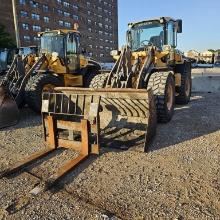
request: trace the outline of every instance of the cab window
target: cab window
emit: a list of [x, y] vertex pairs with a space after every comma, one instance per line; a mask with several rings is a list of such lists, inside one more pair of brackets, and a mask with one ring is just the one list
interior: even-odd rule
[[177, 35], [176, 31], [175, 26], [173, 22], [169, 22], [167, 25], [167, 41], [168, 45], [171, 45], [172, 47], [176, 47], [176, 33]]
[[76, 54], [77, 52], [77, 44], [76, 39], [74, 35], [75, 34], [71, 34], [68, 36], [67, 43], [67, 55]]

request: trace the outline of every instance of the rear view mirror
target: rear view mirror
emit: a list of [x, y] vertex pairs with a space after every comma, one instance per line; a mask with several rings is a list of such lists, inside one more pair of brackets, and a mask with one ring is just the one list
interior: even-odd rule
[[177, 21], [177, 33], [182, 33], [182, 20], [180, 19], [178, 20]]

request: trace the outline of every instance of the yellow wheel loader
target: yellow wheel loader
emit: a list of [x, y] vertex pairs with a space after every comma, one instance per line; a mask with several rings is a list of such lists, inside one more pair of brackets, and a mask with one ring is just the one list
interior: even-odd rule
[[[87, 57], [82, 53], [82, 49], [80, 47], [80, 33], [76, 30], [54, 30], [45, 32], [39, 33], [40, 43], [39, 55], [38, 58], [35, 54], [31, 54], [23, 58], [19, 55], [15, 56], [12, 64], [8, 72], [3, 80], [0, 84], [1, 90], [5, 90], [1, 94], [7, 94], [7, 98], [1, 97], [2, 103], [0, 103], [0, 113], [4, 103], [4, 109], [10, 108], [10, 111], [17, 109], [16, 105], [21, 108], [26, 102], [31, 109], [37, 112], [41, 112], [41, 106], [42, 92], [53, 91], [54, 87], [61, 86], [83, 86], [88, 87], [93, 77], [98, 73], [101, 68], [99, 63]], [[10, 119], [7, 115], [7, 110], [5, 114], [1, 113], [1, 118], [4, 118], [4, 122], [0, 122], [0, 128], [12, 124], [7, 122], [6, 117], [10, 123]]]
[[189, 102], [191, 94], [191, 63], [183, 58], [181, 52], [176, 49], [177, 43], [177, 34], [182, 32], [182, 20], [175, 20], [169, 17], [162, 17], [129, 24], [129, 29], [127, 32], [127, 45], [123, 47], [121, 51], [112, 51], [112, 55], [116, 59], [116, 63], [110, 73], [105, 73], [94, 77], [90, 85], [91, 88], [124, 88], [147, 89], [152, 88], [155, 99], [157, 110], [157, 118], [159, 122], [165, 123], [171, 120], [174, 112], [174, 104], [186, 104]]

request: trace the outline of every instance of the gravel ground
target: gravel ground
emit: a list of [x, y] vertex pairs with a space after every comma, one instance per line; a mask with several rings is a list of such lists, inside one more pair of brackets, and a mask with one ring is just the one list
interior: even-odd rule
[[[189, 106], [177, 106], [173, 120], [169, 123], [164, 125], [158, 125], [157, 134], [155, 138], [148, 148], [148, 153], [139, 152], [132, 149], [124, 151], [114, 149], [103, 150], [99, 157], [92, 156], [64, 178], [55, 189], [46, 192], [36, 197], [27, 196], [30, 190], [34, 188], [41, 180], [45, 180], [63, 163], [76, 155], [68, 151], [61, 150], [31, 166], [23, 172], [8, 178], [0, 179], [0, 219], [220, 219], [220, 101], [220, 93], [211, 94], [195, 93]], [[27, 155], [44, 148], [41, 118], [25, 107], [21, 112], [21, 118], [19, 124], [11, 128], [0, 130], [0, 172], [15, 162]]]

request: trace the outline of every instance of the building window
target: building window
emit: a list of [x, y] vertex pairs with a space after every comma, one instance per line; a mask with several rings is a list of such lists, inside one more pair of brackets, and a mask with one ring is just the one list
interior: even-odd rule
[[43, 12], [48, 12], [49, 10], [49, 9], [48, 5], [43, 5]]
[[60, 26], [63, 26], [64, 24], [65, 23], [61, 20], [58, 21], [58, 22]]
[[22, 17], [28, 17], [28, 12], [24, 11], [20, 11], [21, 18]]
[[71, 16], [70, 15], [70, 13], [68, 12], [64, 12], [64, 16], [67, 17]]
[[36, 8], [38, 8], [39, 4], [38, 2], [34, 1], [30, 1], [30, 3], [31, 7]]
[[70, 3], [66, 2], [63, 2], [63, 5], [66, 7], [70, 7]]
[[78, 10], [78, 6], [74, 4], [73, 5], [73, 9]]
[[71, 27], [71, 23], [69, 22], [65, 22], [64, 25], [65, 27], [70, 28]]
[[104, 57], [104, 53], [103, 55], [101, 52], [100, 57]]
[[35, 36], [34, 37], [34, 41], [40, 41], [40, 38]]
[[45, 28], [45, 31], [50, 31], [50, 28]]
[[36, 20], [40, 20], [40, 15], [38, 14], [32, 13], [31, 15], [32, 19]]
[[73, 15], [73, 19], [75, 20], [79, 20], [79, 17], [77, 15]]
[[33, 31], [41, 31], [41, 27], [37, 25], [33, 25], [33, 27], [32, 25]]
[[30, 36], [26, 35], [24, 35], [24, 40], [26, 41], [30, 41]]
[[29, 25], [25, 23], [22, 23], [22, 28], [25, 30], [29, 30]]
[[58, 8], [57, 12], [60, 16], [61, 15], [63, 14], [62, 10], [59, 10]]
[[49, 17], [45, 17], [43, 18], [45, 23], [49, 23]]
[[26, 1], [24, 0], [19, 0], [19, 4], [21, 5], [25, 5], [26, 3]]

